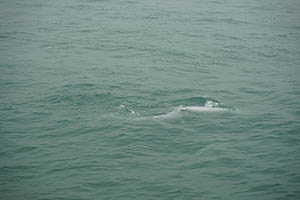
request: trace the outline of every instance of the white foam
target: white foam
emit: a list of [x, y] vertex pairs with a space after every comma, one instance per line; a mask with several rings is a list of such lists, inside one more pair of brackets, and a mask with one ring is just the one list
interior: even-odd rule
[[120, 108], [122, 108], [131, 113], [131, 114], [135, 114], [136, 112], [134, 110], [126, 108], [126, 106], [122, 104], [121, 103]]

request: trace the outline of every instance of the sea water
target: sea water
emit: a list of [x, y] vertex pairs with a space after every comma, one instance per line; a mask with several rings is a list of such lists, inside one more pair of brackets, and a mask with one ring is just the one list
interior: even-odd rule
[[300, 199], [300, 11], [300, 2], [296, 0], [210, 0], [206, 1], [194, 0], [67, 0], [63, 1], [17, 0], [0, 0], [0, 199], [69, 199], [107, 199], [111, 200], [152, 199], [162, 200], [169, 199], [244, 199]]

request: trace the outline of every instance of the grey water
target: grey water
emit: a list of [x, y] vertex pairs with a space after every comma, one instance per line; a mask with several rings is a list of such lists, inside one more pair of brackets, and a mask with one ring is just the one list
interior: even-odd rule
[[162, 200], [169, 199], [244, 199], [300, 199], [300, 11], [300, 0], [209, 0], [205, 1], [195, 0], [67, 0], [63, 1], [17, 0], [0, 0], [0, 199], [62, 199], [66, 200], [85, 199], [152, 199]]

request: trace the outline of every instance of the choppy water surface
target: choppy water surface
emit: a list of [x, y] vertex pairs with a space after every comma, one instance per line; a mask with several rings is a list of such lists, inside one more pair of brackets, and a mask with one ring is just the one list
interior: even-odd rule
[[26, 1], [18, 0], [8, 1], [0, 0], [0, 199], [225, 199], [300, 199], [300, 193], [300, 52], [300, 3], [296, 0], [237, 1], [231, 0], [202, 1], [192, 0], [183, 1], [109, 0]]

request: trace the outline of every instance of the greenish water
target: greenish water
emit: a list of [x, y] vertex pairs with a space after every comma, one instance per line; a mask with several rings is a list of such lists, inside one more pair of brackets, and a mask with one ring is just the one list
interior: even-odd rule
[[300, 2], [296, 0], [281, 1], [277, 0], [219, 0], [213, 1], [139, 0], [72, 0], [60, 1], [16, 0], [8, 1], [0, 0], [0, 199], [181, 199], [300, 199]]

